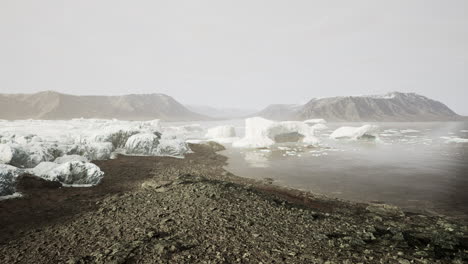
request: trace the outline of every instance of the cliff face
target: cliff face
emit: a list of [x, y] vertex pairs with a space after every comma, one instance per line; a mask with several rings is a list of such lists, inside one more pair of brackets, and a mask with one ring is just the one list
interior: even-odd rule
[[330, 121], [443, 121], [460, 120], [461, 116], [458, 115], [442, 103], [414, 93], [404, 93], [394, 92], [385, 95], [371, 96], [349, 96], [313, 99], [303, 106], [291, 109], [279, 108], [275, 108], [276, 111], [280, 111], [280, 114], [274, 114], [274, 111], [268, 111], [265, 115], [265, 110], [259, 113], [264, 117], [274, 119], [282, 119], [286, 116], [293, 120], [302, 120], [316, 118], [323, 118]]
[[194, 113], [189, 110], [171, 97], [163, 94], [155, 94], [112, 96], [77, 96], [48, 91], [32, 94], [0, 94], [0, 119], [14, 120], [15, 119], [56, 119], [87, 118], [114, 118], [126, 120], [141, 120], [160, 119], [172, 121], [185, 120], [204, 120], [209, 118], [202, 115]]

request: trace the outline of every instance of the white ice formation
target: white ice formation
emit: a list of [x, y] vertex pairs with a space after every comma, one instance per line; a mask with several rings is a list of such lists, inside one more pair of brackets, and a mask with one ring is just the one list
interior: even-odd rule
[[233, 147], [250, 148], [259, 148], [270, 147], [276, 143], [289, 142], [302, 142], [306, 144], [316, 144], [320, 141], [314, 136], [314, 128], [302, 122], [294, 121], [277, 122], [258, 117], [246, 118], [245, 137], [233, 143]]
[[335, 139], [349, 139], [353, 140], [366, 139], [373, 139], [377, 138], [377, 133], [378, 127], [374, 125], [364, 125], [360, 127], [341, 127], [335, 130], [330, 136], [330, 138]]
[[99, 167], [92, 163], [80, 161], [72, 161], [61, 164], [59, 164], [52, 162], [43, 162], [38, 165], [34, 168], [27, 171], [34, 175], [50, 181], [56, 181], [66, 186], [93, 186], [98, 184], [101, 180], [103, 178], [104, 172], [101, 171]]

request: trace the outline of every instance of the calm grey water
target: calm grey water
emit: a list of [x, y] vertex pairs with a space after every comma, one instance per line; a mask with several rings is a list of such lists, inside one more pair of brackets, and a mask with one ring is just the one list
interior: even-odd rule
[[[233, 148], [226, 144], [227, 150], [220, 153], [229, 158], [227, 170], [239, 176], [256, 179], [273, 178], [275, 184], [304, 190], [332, 197], [356, 201], [378, 201], [396, 205], [412, 211], [429, 211], [468, 219], [468, 143], [455, 143], [456, 139], [468, 139], [468, 122], [374, 123], [380, 127], [379, 138], [376, 142], [362, 141], [331, 140], [327, 136], [337, 128], [343, 126], [360, 126], [365, 123], [327, 123], [329, 129], [321, 131], [317, 134], [322, 143], [319, 147], [311, 148], [298, 143], [280, 144], [266, 150], [255, 149], [251, 150]], [[201, 127], [208, 128], [220, 125], [232, 125], [236, 127], [236, 131], [241, 138], [244, 132], [244, 120], [227, 120], [221, 121], [200, 123]], [[182, 125], [188, 123], [173, 123], [173, 125]]]
[[[468, 143], [448, 142], [455, 138], [468, 138], [468, 122], [446, 122], [444, 123], [374, 123], [381, 127], [380, 138], [377, 142], [332, 140], [328, 139], [328, 135], [336, 128], [345, 125], [357, 126], [361, 124], [327, 124], [330, 128], [318, 134], [323, 143], [317, 148], [310, 148], [296, 144], [284, 144], [275, 146], [269, 150], [250, 150], [229, 148], [221, 153], [229, 158], [229, 164], [226, 169], [239, 176], [257, 179], [274, 178], [276, 184], [314, 192], [333, 197], [357, 201], [380, 201], [400, 206], [408, 210], [418, 211], [423, 210], [466, 218], [468, 214]], [[244, 128], [238, 126], [239, 132]]]

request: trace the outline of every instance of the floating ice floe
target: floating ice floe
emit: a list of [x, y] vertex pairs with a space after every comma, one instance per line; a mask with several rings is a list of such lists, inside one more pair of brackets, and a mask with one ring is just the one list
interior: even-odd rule
[[314, 130], [311, 126], [307, 125], [303, 122], [293, 121], [276, 122], [259, 117], [255, 117], [246, 119], [245, 137], [233, 143], [233, 147], [256, 148], [270, 147], [276, 143], [291, 142], [302, 142], [308, 144], [316, 144], [320, 141], [314, 136]]
[[404, 129], [399, 131], [402, 133], [417, 133], [421, 132], [419, 130], [411, 129]]
[[34, 175], [42, 178], [49, 181], [55, 181], [60, 182], [63, 186], [93, 186], [98, 184], [101, 180], [103, 178], [104, 172], [101, 171], [99, 167], [94, 164], [86, 162], [80, 161], [72, 161], [61, 164], [59, 164], [52, 162], [43, 162], [36, 166], [35, 168], [27, 170], [30, 173]]
[[2, 196], [11, 195], [15, 193], [15, 186], [16, 178], [20, 175], [21, 171], [21, 170], [13, 166], [8, 165], [4, 164], [0, 164], [0, 196]]
[[330, 136], [330, 138], [335, 139], [350, 139], [354, 140], [363, 139], [373, 139], [377, 138], [377, 133], [378, 127], [374, 125], [363, 125], [365, 126], [357, 127], [341, 127], [335, 130]]
[[468, 139], [466, 138], [450, 137], [441, 137], [441, 139], [444, 139], [446, 143], [468, 143]]

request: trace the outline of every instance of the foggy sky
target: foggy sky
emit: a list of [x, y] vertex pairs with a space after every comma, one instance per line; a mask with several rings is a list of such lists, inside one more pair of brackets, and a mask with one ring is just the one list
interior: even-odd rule
[[0, 0], [0, 93], [26, 93], [47, 90], [76, 94], [166, 93], [181, 102], [202, 105], [261, 108], [271, 103], [304, 103], [311, 98], [340, 95], [377, 94], [391, 91], [416, 92], [441, 101], [459, 113], [468, 114], [468, 0], [415, 0], [321, 1], [225, 0], [180, 1], [134, 0], [130, 1], [106, 0]]

